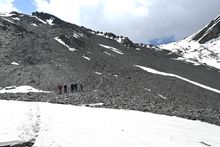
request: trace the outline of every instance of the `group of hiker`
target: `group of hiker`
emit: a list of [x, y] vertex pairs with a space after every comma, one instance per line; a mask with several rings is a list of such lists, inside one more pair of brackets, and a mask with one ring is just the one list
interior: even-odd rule
[[[70, 90], [72, 93], [80, 91], [83, 92], [83, 85], [81, 84], [71, 84], [70, 86]], [[58, 84], [59, 94], [62, 94], [62, 92], [67, 93], [68, 91], [68, 87], [69, 86], [65, 85], [60, 84], [59, 86]]]

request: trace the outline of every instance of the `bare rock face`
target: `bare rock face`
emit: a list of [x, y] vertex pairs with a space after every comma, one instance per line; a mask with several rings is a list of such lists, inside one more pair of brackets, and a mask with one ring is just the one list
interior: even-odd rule
[[127, 45], [126, 46], [135, 48], [137, 46], [127, 37], [125, 37], [123, 41], [123, 45]]
[[218, 38], [220, 35], [220, 16], [219, 16], [213, 20], [205, 27], [198, 33], [196, 34], [192, 40], [197, 41], [202, 44], [206, 43], [206, 42], [211, 40], [214, 39]]

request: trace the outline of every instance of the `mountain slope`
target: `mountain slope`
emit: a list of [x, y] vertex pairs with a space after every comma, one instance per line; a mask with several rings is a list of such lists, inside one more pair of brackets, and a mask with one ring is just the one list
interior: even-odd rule
[[206, 26], [202, 29], [196, 33], [189, 37], [183, 40], [165, 45], [161, 45], [160, 48], [169, 50], [181, 56], [181, 57], [175, 59], [177, 60], [181, 60], [194, 63], [195, 65], [199, 65], [203, 64], [206, 65], [220, 69], [220, 16], [218, 16]]
[[[116, 35], [110, 32], [106, 33], [96, 31], [65, 22], [55, 16], [45, 13], [34, 12], [32, 16], [13, 12], [8, 15], [1, 15], [0, 18], [0, 82], [0, 87], [28, 85], [41, 90], [55, 92], [46, 94], [1, 94], [1, 99], [7, 99], [33, 101], [42, 101], [59, 103], [80, 104], [83, 102], [99, 103], [100, 102], [104, 103], [103, 107], [130, 109], [173, 115], [194, 119], [198, 119], [216, 124], [220, 124], [220, 94], [207, 88], [196, 85], [188, 81], [193, 81], [206, 86], [220, 90], [220, 75], [218, 69], [207, 69], [207, 66], [196, 66], [186, 63], [172, 60], [180, 56], [166, 50], [160, 50], [156, 47], [147, 45], [133, 43], [129, 38]], [[85, 92], [74, 94], [58, 95], [57, 84], [67, 84], [68, 86], [72, 83], [82, 83]], [[170, 73], [177, 76], [165, 76], [147, 72], [136, 65], [153, 69], [161, 72]], [[183, 77], [182, 79], [176, 77]]]

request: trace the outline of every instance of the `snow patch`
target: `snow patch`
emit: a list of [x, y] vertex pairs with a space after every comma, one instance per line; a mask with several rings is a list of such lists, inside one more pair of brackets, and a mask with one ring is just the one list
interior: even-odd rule
[[161, 98], [166, 100], [167, 98], [160, 94], [158, 94], [159, 98], [160, 96]]
[[84, 104], [81, 106], [87, 106], [91, 107], [102, 106], [105, 104], [103, 103], [96, 103], [92, 104]]
[[66, 43], [65, 45], [65, 42], [60, 39], [59, 37], [55, 37], [54, 39], [60, 43], [65, 46], [71, 51], [73, 51], [73, 52], [77, 50], [77, 49], [69, 47]]
[[119, 110], [99, 108], [81, 107], [74, 106], [34, 102], [24, 102], [0, 100], [0, 134], [1, 142], [9, 142], [13, 140], [22, 141], [31, 139], [35, 139], [35, 144], [32, 146], [39, 147], [57, 146], [70, 147], [78, 146], [87, 147], [95, 147], [99, 146], [102, 147], [107, 146], [111, 147], [115, 146], [124, 147], [129, 147], [133, 146], [142, 147], [190, 147], [195, 146], [202, 147], [206, 144], [215, 147], [219, 146], [220, 142], [220, 127], [206, 123], [175, 117], [149, 113], [150, 112], [142, 112], [127, 110]]
[[145, 88], [145, 90], [149, 91], [150, 93], [151, 91], [151, 89]]
[[79, 38], [84, 36], [82, 33], [78, 33], [74, 32], [73, 35], [75, 38]]
[[6, 87], [0, 90], [0, 93], [31, 93], [29, 92], [38, 93], [48, 93], [48, 91], [44, 91], [36, 89], [30, 86], [24, 86], [26, 85], [22, 86], [17, 86], [19, 87], [14, 86]]
[[105, 51], [104, 53], [110, 56], [113, 56], [111, 54]]
[[16, 62], [13, 62], [10, 64], [18, 66], [20, 64]]
[[98, 44], [101, 46], [114, 52], [118, 54], [119, 54], [123, 55], [124, 53], [123, 54], [121, 50], [120, 52], [120, 50], [113, 47], [101, 44]]
[[160, 75], [165, 76], [174, 77], [182, 80], [197, 86], [202, 88], [205, 89], [218, 93], [220, 93], [220, 90], [204, 85], [190, 80], [180, 76], [170, 73], [161, 72], [154, 69], [142, 66], [137, 65], [133, 65], [135, 66], [142, 69], [143, 70], [147, 71], [147, 72]]
[[123, 42], [125, 38], [120, 36], [121, 37], [114, 39], [119, 43], [123, 43]]
[[30, 25], [37, 27], [35, 26], [39, 26], [37, 24], [33, 23]]
[[95, 72], [95, 74], [100, 75], [101, 75], [103, 74], [99, 72]]
[[91, 59], [88, 57], [84, 55], [81, 57], [85, 58], [85, 59], [90, 61]]
[[36, 19], [44, 24], [47, 24], [47, 22], [45, 22], [45, 21], [41, 19], [36, 16], [30, 16], [35, 18], [36, 18]]
[[94, 31], [90, 31], [90, 33], [95, 35], [97, 33]]
[[179, 58], [172, 58], [173, 60], [186, 62], [187, 63], [191, 63], [196, 66], [202, 65], [200, 63], [193, 61], [192, 60], [181, 57], [177, 57]]
[[49, 18], [51, 19], [47, 19], [46, 22], [50, 25], [55, 25], [53, 24], [54, 18]]
[[17, 17], [15, 17], [11, 19], [18, 20], [19, 21], [21, 19]]
[[3, 19], [13, 24], [16, 24], [14, 22], [8, 19], [4, 18]]

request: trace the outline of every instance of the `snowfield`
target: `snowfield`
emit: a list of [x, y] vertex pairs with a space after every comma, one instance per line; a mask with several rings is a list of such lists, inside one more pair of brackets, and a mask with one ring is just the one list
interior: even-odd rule
[[207, 146], [218, 147], [220, 146], [220, 127], [206, 123], [168, 116], [136, 111], [106, 109], [102, 108], [94, 108], [44, 103], [30, 102], [24, 102], [0, 100], [0, 145], [2, 144], [34, 140], [34, 146], [37, 147], [72, 147], [76, 146], [89, 147], [105, 147], [103, 146], [113, 147], [117, 146], [122, 147], [172, 147], [203, 147]]
[[[194, 63], [195, 65], [199, 65], [203, 64], [206, 65], [220, 69], [220, 35], [218, 30], [220, 23], [220, 16], [217, 16], [215, 19], [200, 30], [187, 38], [183, 40], [176, 42], [159, 46], [161, 50], [162, 49], [170, 50], [170, 51], [175, 53], [181, 56], [180, 58], [174, 59], [177, 60], [182, 60], [188, 62]], [[204, 41], [202, 40], [208, 37], [209, 39]], [[215, 35], [211, 38], [209, 38], [209, 37], [213, 35]], [[199, 37], [198, 39], [198, 35], [199, 33]], [[196, 41], [195, 39], [196, 36]]]
[[165, 49], [177, 54], [181, 56], [181, 57], [174, 59], [176, 60], [180, 60], [193, 63], [193, 64], [198, 65], [206, 65], [220, 69], [220, 37], [211, 40], [204, 44], [201, 44], [195, 41], [191, 40], [192, 36], [178, 42], [176, 42], [159, 46], [161, 50], [162, 49]]

